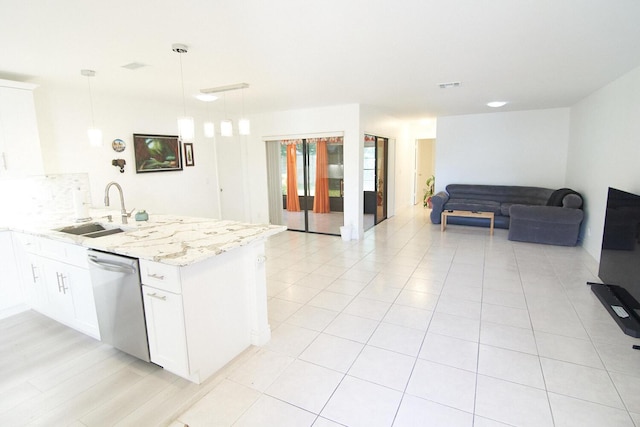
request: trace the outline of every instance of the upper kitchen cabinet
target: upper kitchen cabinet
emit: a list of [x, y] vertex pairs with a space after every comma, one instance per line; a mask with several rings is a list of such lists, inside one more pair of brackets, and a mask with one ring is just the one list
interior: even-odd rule
[[33, 96], [33, 91], [37, 85], [0, 79], [0, 177], [16, 177], [43, 174], [44, 170]]

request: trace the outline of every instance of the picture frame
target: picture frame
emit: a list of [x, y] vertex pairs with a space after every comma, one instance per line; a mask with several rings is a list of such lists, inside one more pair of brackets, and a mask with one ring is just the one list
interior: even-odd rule
[[175, 171], [182, 170], [182, 154], [180, 138], [176, 135], [133, 134], [133, 139], [136, 173]]
[[186, 167], [190, 167], [195, 165], [193, 150], [193, 144], [191, 143], [184, 143], [184, 162]]

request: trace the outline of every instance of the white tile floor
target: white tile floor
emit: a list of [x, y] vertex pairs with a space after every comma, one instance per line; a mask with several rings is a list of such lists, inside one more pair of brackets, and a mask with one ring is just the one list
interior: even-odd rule
[[514, 426], [640, 426], [640, 352], [630, 348], [639, 340], [623, 335], [584, 282], [596, 280], [597, 263], [579, 247], [569, 248], [507, 241], [507, 230], [498, 230], [490, 237], [486, 228], [450, 226], [445, 233], [429, 222], [427, 212], [418, 206], [393, 217], [367, 232], [363, 241], [344, 242], [335, 237], [286, 232], [272, 238], [268, 244], [268, 289], [272, 341], [242, 363], [223, 373], [224, 380], [212, 392], [176, 420], [173, 425], [205, 426], [222, 425], [253, 426]]

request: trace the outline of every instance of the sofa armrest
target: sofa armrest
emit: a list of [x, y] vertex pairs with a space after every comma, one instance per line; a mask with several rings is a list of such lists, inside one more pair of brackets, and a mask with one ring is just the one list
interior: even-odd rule
[[569, 246], [574, 246], [578, 242], [581, 223], [584, 217], [584, 212], [580, 209], [574, 209], [555, 206], [533, 206], [515, 204], [510, 207], [510, 222], [508, 240]]
[[583, 205], [583, 200], [581, 196], [577, 194], [567, 194], [562, 200], [562, 206], [565, 208], [581, 209]]
[[510, 207], [509, 211], [511, 220], [516, 219], [521, 219], [531, 221], [535, 221], [543, 223], [575, 223], [580, 224], [584, 217], [584, 212], [579, 209], [568, 208], [553, 206], [525, 205], [515, 204]]
[[431, 200], [432, 206], [432, 210], [430, 216], [431, 222], [434, 224], [441, 224], [441, 214], [444, 208], [444, 204], [449, 200], [449, 195], [445, 191], [441, 191], [432, 196]]

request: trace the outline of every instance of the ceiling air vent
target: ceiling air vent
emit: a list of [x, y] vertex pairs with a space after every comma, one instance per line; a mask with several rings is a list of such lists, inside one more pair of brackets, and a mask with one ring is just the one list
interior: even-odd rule
[[441, 89], [445, 89], [459, 87], [461, 84], [461, 82], [457, 81], [456, 82], [452, 82], [440, 83], [439, 86]]

